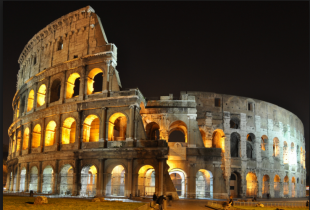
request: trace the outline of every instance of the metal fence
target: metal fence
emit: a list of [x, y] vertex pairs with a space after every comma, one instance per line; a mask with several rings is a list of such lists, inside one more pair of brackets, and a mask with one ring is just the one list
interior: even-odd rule
[[[234, 201], [234, 206], [231, 206], [230, 209], [234, 210], [238, 210], [243, 208], [241, 207], [254, 207], [258, 205], [256, 204], [263, 204], [265, 208], [266, 207], [269, 207], [274, 208], [278, 207], [295, 208], [299, 208], [306, 207], [306, 202], [266, 202], [240, 202], [236, 201], [235, 203]], [[207, 205], [213, 207], [219, 208], [223, 208], [223, 203], [225, 202], [213, 201], [207, 201]], [[241, 208], [238, 208], [239, 207]]]

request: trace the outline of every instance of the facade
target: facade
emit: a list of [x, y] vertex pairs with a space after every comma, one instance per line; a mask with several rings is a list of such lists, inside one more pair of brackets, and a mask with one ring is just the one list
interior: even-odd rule
[[[28, 42], [19, 58], [20, 69], [18, 74], [17, 89], [12, 105], [14, 110], [13, 122], [8, 131], [10, 139], [7, 167], [8, 171], [6, 190], [13, 192], [28, 192], [32, 190], [39, 193], [86, 196], [130, 196], [137, 197], [150, 196], [154, 193], [172, 195], [174, 199], [185, 197], [192, 198], [216, 198], [265, 196], [269, 193], [271, 197], [304, 197], [306, 181], [305, 156], [305, 144], [303, 124], [296, 115], [276, 105], [255, 99], [214, 93], [182, 91], [179, 99], [174, 99], [173, 95], [162, 96], [155, 100], [146, 99], [138, 89], [123, 90], [117, 69], [117, 47], [108, 41], [100, 20], [92, 7], [88, 6], [61, 17], [45, 27]], [[181, 132], [183, 136], [179, 142], [170, 142], [168, 138], [176, 132]]]

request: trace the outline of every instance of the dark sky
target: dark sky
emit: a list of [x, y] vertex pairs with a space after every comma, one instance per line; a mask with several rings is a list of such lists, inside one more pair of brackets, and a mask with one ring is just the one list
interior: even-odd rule
[[[309, 2], [163, 2], [81, 2], [77, 1], [65, 2], [43, 2], [4, 2], [3, 51], [3, 143], [8, 144], [7, 130], [12, 121], [12, 100], [16, 90], [16, 75], [19, 69], [17, 61], [24, 47], [33, 36], [48, 24], [64, 15], [88, 5], [92, 6], [100, 17], [109, 42], [115, 44], [118, 48], [118, 69], [123, 87], [128, 88], [138, 87], [145, 96], [158, 96], [172, 93], [177, 97], [182, 90], [193, 91], [204, 91], [251, 97], [273, 103], [294, 113], [301, 119], [304, 125], [306, 142], [309, 142]], [[307, 160], [309, 160], [309, 151], [307, 151]]]

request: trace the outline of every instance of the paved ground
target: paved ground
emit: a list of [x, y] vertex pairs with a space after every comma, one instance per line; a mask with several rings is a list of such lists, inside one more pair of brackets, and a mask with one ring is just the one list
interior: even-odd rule
[[202, 200], [186, 200], [182, 199], [184, 200], [173, 201], [171, 206], [167, 206], [167, 210], [203, 210], [209, 210], [210, 208], [205, 207], [206, 203], [206, 201]]

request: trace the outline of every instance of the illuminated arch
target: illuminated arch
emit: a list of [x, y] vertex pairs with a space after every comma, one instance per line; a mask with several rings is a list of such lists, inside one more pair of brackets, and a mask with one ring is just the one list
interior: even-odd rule
[[46, 85], [44, 84], [42, 84], [38, 90], [37, 95], [37, 107], [39, 107], [45, 104], [46, 89]]
[[19, 99], [17, 106], [16, 114], [16, 118], [20, 117], [19, 116], [20, 102], [20, 101]]
[[265, 198], [267, 198], [267, 194], [271, 193], [270, 192], [270, 179], [268, 175], [264, 175], [262, 181], [263, 182], [262, 185], [262, 196]]
[[196, 177], [196, 197], [199, 198], [213, 198], [213, 176], [211, 172], [207, 170], [203, 169], [201, 169], [197, 172]]
[[266, 135], [263, 135], [261, 138], [261, 149], [262, 151], [266, 151], [266, 149], [265, 145], [267, 144], [268, 138]]
[[73, 143], [75, 142], [76, 130], [76, 122], [74, 118], [70, 117], [69, 118], [65, 118], [67, 119], [63, 122], [62, 133], [62, 144], [68, 144]]
[[279, 140], [276, 136], [273, 140], [273, 155], [274, 157], [278, 157], [280, 153]]
[[208, 148], [209, 148], [213, 145], [210, 145], [210, 141], [208, 141], [206, 133], [203, 129], [199, 128], [200, 133], [205, 147]]
[[51, 121], [47, 124], [45, 134], [45, 146], [50, 146], [54, 145], [55, 141], [56, 126], [56, 122], [55, 121]]
[[291, 184], [291, 191], [292, 197], [296, 197], [296, 182], [295, 177], [292, 177]]
[[29, 93], [28, 97], [27, 112], [31, 111], [33, 109], [34, 97], [34, 90], [31, 90]]
[[[94, 82], [95, 82], [94, 80], [95, 76], [102, 73], [103, 75], [103, 71], [102, 70], [98, 68], [95, 68], [91, 70], [88, 75], [87, 86], [87, 94], [89, 95], [94, 93]], [[101, 78], [102, 80], [104, 79], [102, 78]]]
[[[79, 83], [80, 75], [78, 73], [74, 73], [70, 75], [68, 79], [67, 83], [66, 98], [68, 99], [74, 97], [72, 96], [76, 96], [80, 94], [74, 91], [75, 85], [79, 85], [75, 83]], [[79, 87], [77, 87], [78, 89], [76, 90], [79, 90]]]
[[187, 177], [185, 172], [181, 169], [172, 169], [168, 171], [171, 179], [173, 183], [175, 188], [176, 188], [177, 194], [181, 197], [185, 197], [186, 189], [187, 182], [186, 184]]
[[20, 151], [21, 147], [21, 132], [19, 129], [17, 136], [17, 146], [16, 151]]
[[221, 148], [223, 153], [224, 151], [225, 153], [225, 138], [226, 138], [224, 133], [223, 130], [219, 129], [217, 129], [213, 132], [212, 139], [212, 147], [215, 148]]
[[30, 132], [28, 127], [27, 127], [24, 132], [23, 139], [23, 148], [22, 149], [24, 150], [28, 148], [29, 140], [29, 134]]
[[108, 181], [108, 185], [106, 191], [107, 191], [107, 195], [112, 196], [124, 196], [125, 194], [125, 169], [122, 165], [118, 165], [114, 167], [111, 173], [110, 179]]
[[61, 80], [59, 79], [55, 79], [52, 83], [51, 87], [50, 96], [50, 103], [52, 103], [58, 101], [60, 99], [61, 91]]
[[257, 196], [258, 189], [257, 182], [257, 178], [255, 173], [249, 172], [246, 177], [247, 185], [246, 196], [251, 196], [249, 197]]
[[66, 164], [61, 168], [60, 173], [60, 193], [61, 195], [65, 194], [66, 195], [70, 195], [72, 194], [73, 184], [73, 169], [71, 165], [70, 164]]
[[34, 128], [33, 130], [32, 137], [32, 148], [38, 148], [40, 146], [41, 136], [41, 127], [38, 123]]
[[108, 140], [111, 141], [118, 141], [125, 140], [126, 138], [127, 120], [126, 116], [122, 113], [119, 112], [115, 113], [109, 118], [108, 135]]
[[83, 129], [83, 142], [98, 142], [99, 140], [99, 131], [100, 121], [98, 117], [99, 116], [94, 115], [90, 115], [84, 120]]
[[35, 166], [33, 166], [30, 171], [30, 178], [29, 187], [29, 191], [32, 190], [35, 192], [37, 192], [38, 188], [37, 190], [38, 182], [38, 168]]
[[43, 171], [43, 178], [42, 193], [52, 193], [54, 188], [54, 181], [55, 181], [53, 177], [54, 173], [54, 172], [53, 168], [49, 165], [45, 167]]
[[146, 126], [146, 131], [147, 139], [152, 140], [159, 140], [160, 136], [160, 134], [159, 129], [160, 129], [159, 125], [155, 122], [150, 122], [152, 123], [148, 123]]
[[169, 137], [171, 133], [175, 131], [180, 131], [184, 134], [185, 142], [186, 144], [188, 141], [187, 131], [187, 127], [186, 125], [183, 121], [177, 120], [178, 121], [174, 121], [169, 127], [168, 135]]
[[24, 166], [21, 170], [20, 177], [20, 186], [19, 191], [24, 192], [25, 190], [26, 173], [26, 169]]
[[136, 190], [140, 191], [140, 195], [138, 196], [151, 196], [154, 194], [155, 190], [155, 171], [152, 165], [144, 165], [139, 169], [138, 176], [138, 189]]
[[288, 176], [286, 176], [284, 177], [283, 188], [283, 193], [285, 197], [288, 197], [289, 193], [289, 180]]
[[14, 153], [16, 148], [16, 139], [15, 134], [13, 134], [13, 138], [12, 147], [12, 153]]

